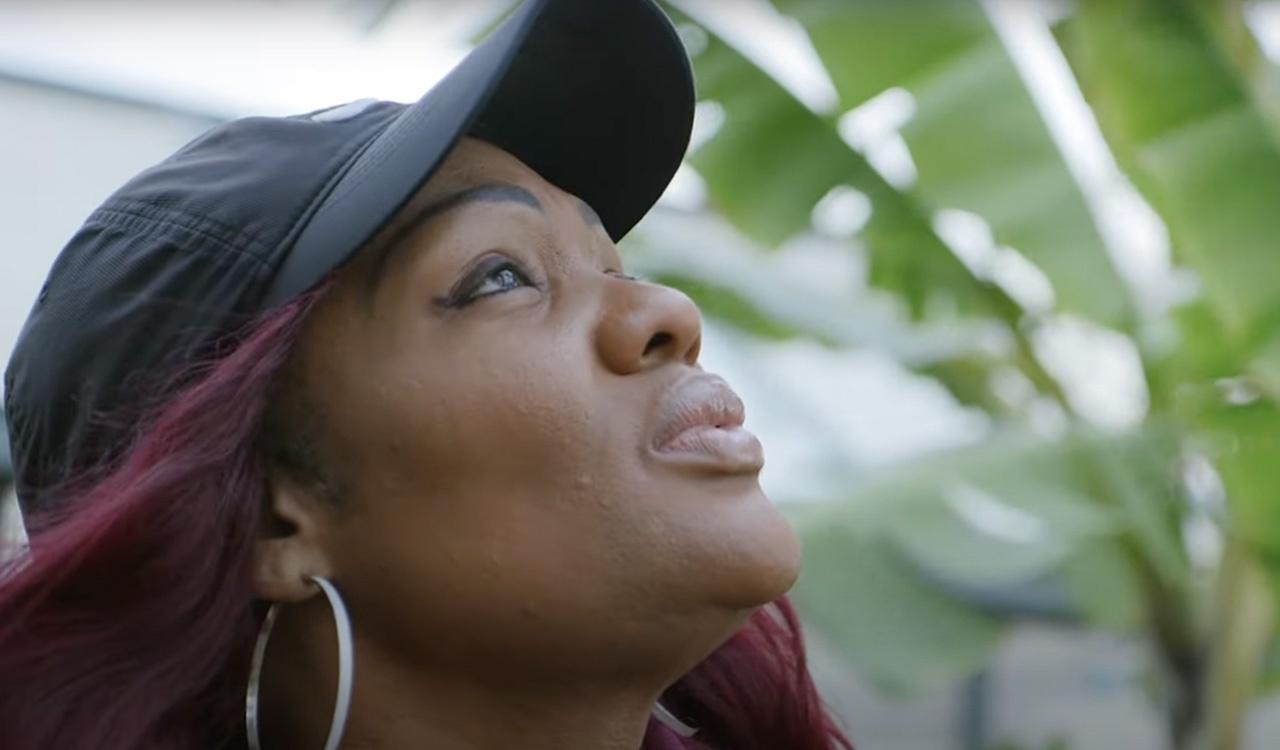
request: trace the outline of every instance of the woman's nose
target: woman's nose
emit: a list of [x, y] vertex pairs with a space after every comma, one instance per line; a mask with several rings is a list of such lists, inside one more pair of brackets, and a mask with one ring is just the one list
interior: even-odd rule
[[694, 302], [682, 292], [660, 285], [611, 277], [605, 292], [605, 311], [596, 332], [598, 349], [606, 367], [619, 374], [631, 374], [672, 362], [696, 366], [701, 344], [701, 314]]

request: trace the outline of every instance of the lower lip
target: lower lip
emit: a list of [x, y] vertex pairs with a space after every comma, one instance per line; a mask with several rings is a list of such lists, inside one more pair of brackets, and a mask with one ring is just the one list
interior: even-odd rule
[[699, 465], [720, 470], [727, 473], [758, 472], [764, 465], [763, 447], [755, 435], [741, 427], [718, 428], [714, 427], [698, 427], [684, 431], [655, 451], [660, 457], [682, 463]]

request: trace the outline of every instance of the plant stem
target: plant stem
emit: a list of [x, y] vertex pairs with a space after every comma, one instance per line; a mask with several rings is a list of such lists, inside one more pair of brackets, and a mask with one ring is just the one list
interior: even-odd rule
[[1216, 584], [1209, 675], [1206, 699], [1208, 716], [1205, 746], [1208, 750], [1235, 750], [1240, 747], [1247, 711], [1257, 689], [1265, 652], [1275, 624], [1275, 604], [1265, 573], [1246, 542], [1233, 534], [1228, 541]]

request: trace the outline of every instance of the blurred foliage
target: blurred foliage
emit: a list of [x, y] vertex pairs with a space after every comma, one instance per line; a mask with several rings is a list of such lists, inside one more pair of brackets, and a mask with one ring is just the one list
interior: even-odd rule
[[691, 161], [708, 185], [714, 207], [758, 243], [772, 247], [810, 227], [814, 206], [836, 186], [853, 186], [869, 198], [873, 211], [861, 239], [872, 252], [872, 277], [878, 284], [898, 292], [916, 317], [923, 315], [930, 295], [946, 295], [951, 306], [967, 314], [995, 314], [1011, 320], [1017, 313], [1016, 305], [997, 287], [973, 276], [932, 231], [928, 212], [909, 196], [898, 191], [841, 138], [835, 120], [815, 115], [771, 78], [718, 38], [711, 35], [696, 59], [699, 95], [723, 108], [725, 119], [716, 136], [694, 153]]
[[918, 171], [918, 179], [907, 193], [925, 214], [940, 208], [961, 209], [979, 214], [991, 225], [996, 242], [1018, 249], [1052, 278], [1060, 308], [1117, 326], [1127, 325], [1131, 315], [1129, 301], [1082, 199], [1017, 72], [978, 3], [949, 0], [915, 0], [911, 2], [824, 0], [778, 0], [777, 7], [804, 23], [837, 89], [842, 110], [854, 109], [884, 91], [901, 87], [913, 96], [916, 113], [902, 131]]
[[[815, 112], [714, 32], [689, 35], [705, 111], [718, 111], [724, 121], [690, 158], [707, 187], [709, 206], [741, 232], [744, 258], [757, 258], [815, 234], [814, 211], [834, 190], [853, 188], [870, 203], [870, 215], [854, 237], [835, 240], [866, 261], [866, 296], [896, 300], [898, 338], [947, 325], [980, 325], [1000, 331], [1001, 348], [958, 346], [933, 357], [898, 358], [990, 418], [989, 436], [975, 446], [913, 458], [870, 475], [850, 470], [846, 490], [825, 504], [792, 509], [806, 542], [806, 567], [794, 595], [807, 617], [862, 673], [891, 693], [908, 694], [958, 680], [986, 663], [1008, 622], [1027, 615], [1013, 599], [982, 594], [1056, 587], [1081, 625], [1144, 635], [1150, 641], [1152, 695], [1167, 718], [1170, 748], [1237, 748], [1245, 711], [1259, 691], [1280, 684], [1273, 605], [1280, 592], [1280, 501], [1272, 468], [1280, 444], [1280, 254], [1271, 245], [1280, 234], [1280, 78], [1250, 36], [1239, 0], [1081, 0], [1044, 35], [1060, 49], [1120, 169], [1167, 228], [1176, 266], [1198, 280], [1197, 294], [1164, 307], [1141, 304], [1112, 259], [1130, 250], [1104, 231], [994, 24], [991, 6], [970, 0], [773, 0], [806, 30], [839, 95], [834, 112]], [[1150, 402], [1137, 425], [1096, 424], [1035, 343], [1046, 324], [1068, 319], [1125, 337], [1137, 353]], [[761, 338], [811, 337], [831, 345], [882, 346], [871, 337], [833, 337], [851, 308], [824, 304], [819, 291], [790, 290], [810, 303], [807, 317], [768, 301], [741, 272], [718, 275], [672, 254], [650, 263], [657, 276], [688, 290], [716, 318]], [[989, 266], [962, 255], [939, 227], [940, 211], [980, 216], [996, 248], [1010, 248], [1041, 272], [1053, 290], [1048, 307], [1021, 302]], [[859, 113], [884, 104], [888, 96], [910, 109], [892, 133], [858, 132]], [[874, 159], [875, 138], [901, 138], [915, 173], [890, 173]], [[996, 384], [1011, 372], [1030, 387], [1030, 396], [1012, 401]], [[1047, 405], [1062, 415], [1058, 429], [1038, 428], [1032, 412]], [[1208, 533], [1222, 549], [1196, 552], [1191, 535]]]
[[[1070, 750], [1071, 745], [1066, 739], [1060, 738], [1055, 738], [1041, 746], [1042, 750]], [[1001, 742], [990, 746], [987, 750], [1036, 750], [1019, 744]]]

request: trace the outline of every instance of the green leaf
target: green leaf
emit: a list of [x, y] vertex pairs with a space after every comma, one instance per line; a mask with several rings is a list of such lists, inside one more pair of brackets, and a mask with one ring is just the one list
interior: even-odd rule
[[1130, 559], [1114, 536], [1090, 538], [1073, 547], [1061, 570], [1061, 579], [1085, 620], [1094, 626], [1119, 631], [1131, 631], [1145, 624], [1145, 614], [1143, 585]]
[[1168, 226], [1178, 258], [1197, 272], [1220, 330], [1215, 333], [1240, 352], [1269, 336], [1280, 317], [1280, 254], [1274, 250], [1280, 227], [1280, 153], [1264, 116], [1254, 107], [1238, 73], [1215, 47], [1187, 0], [1082, 0], [1078, 15], [1062, 26], [1063, 48], [1118, 160]]
[[1116, 511], [1129, 542], [1150, 574], [1167, 590], [1184, 594], [1190, 585], [1190, 566], [1183, 544], [1181, 527], [1186, 501], [1177, 468], [1179, 449], [1179, 430], [1175, 427], [1153, 422], [1132, 435], [1103, 436], [1075, 441], [1074, 452], [1078, 472], [1077, 479], [1083, 491], [1106, 503]]
[[928, 583], [886, 541], [871, 538], [852, 527], [830, 524], [802, 530], [805, 546], [805, 566], [792, 595], [808, 624], [821, 632], [851, 664], [881, 689], [892, 694], [911, 695], [952, 683], [976, 670], [989, 659], [1003, 630], [1000, 623], [947, 596]]
[[706, 182], [713, 206], [756, 242], [770, 247], [810, 228], [814, 206], [835, 187], [849, 184], [864, 193], [872, 203], [872, 216], [862, 234], [871, 254], [871, 283], [899, 293], [915, 316], [922, 317], [929, 302], [944, 298], [957, 313], [994, 315], [1007, 320], [1015, 320], [1021, 311], [998, 288], [975, 278], [934, 233], [928, 216], [917, 204], [894, 189], [840, 138], [834, 122], [814, 114], [777, 83], [717, 37], [709, 34], [708, 46], [694, 59], [700, 95], [724, 108], [725, 121], [713, 138], [693, 154], [691, 161]]
[[[1029, 583], [1045, 577], [1057, 570], [1066, 559], [1073, 541], [1064, 534], [1045, 534], [1043, 538], [1019, 542], [987, 533], [968, 522], [946, 503], [940, 503], [931, 509], [920, 508], [914, 513], [904, 513], [891, 525], [888, 535], [908, 558], [924, 569], [950, 582], [961, 582], [967, 585], [982, 588], [1010, 587]], [[1033, 527], [1048, 527], [1048, 520], [1025, 511], [1014, 517]], [[965, 487], [960, 491], [981, 492], [975, 488]], [[995, 495], [992, 500], [1011, 506]]]
[[1280, 455], [1280, 409], [1270, 400], [1260, 398], [1249, 403], [1236, 405], [1221, 403], [1217, 408], [1202, 415], [1201, 422], [1204, 427], [1204, 447], [1221, 475], [1231, 509], [1231, 526], [1235, 534], [1248, 541], [1258, 553], [1268, 560], [1273, 571], [1280, 573], [1280, 520], [1280, 487], [1276, 480], [1277, 459]]
[[1151, 359], [1160, 371], [1154, 374], [1172, 381], [1165, 388], [1178, 384], [1211, 383], [1218, 379], [1239, 375], [1245, 365], [1246, 355], [1227, 337], [1222, 335], [1223, 329], [1220, 319], [1207, 300], [1202, 298], [1175, 310], [1173, 314], [1179, 339], [1176, 347], [1167, 356]]
[[700, 98], [716, 102], [724, 108], [725, 120], [713, 139], [693, 154], [691, 162], [707, 181], [713, 204], [759, 244], [773, 247], [810, 227], [813, 208], [834, 186], [848, 183], [858, 187], [877, 184], [875, 171], [841, 140], [833, 124], [813, 114], [764, 73], [717, 37], [710, 36], [707, 47], [694, 59]]
[[989, 25], [979, 8], [966, 0], [916, 0], [906, 3], [895, 0], [772, 0], [779, 10], [795, 18], [805, 27], [826, 66], [846, 108], [860, 104], [889, 88], [923, 77], [950, 60], [965, 55], [992, 35]]
[[1274, 402], [1280, 403], [1280, 332], [1260, 344], [1246, 368], [1246, 372], [1256, 380], [1257, 388]]
[[[992, 328], [999, 325], [982, 319], [916, 324], [905, 319], [889, 294], [866, 289], [857, 277], [865, 270], [865, 254], [847, 242], [809, 237], [795, 255], [775, 254], [754, 244], [720, 215], [657, 208], [620, 245], [630, 268], [644, 276], [671, 284], [690, 294], [705, 312], [754, 336], [770, 338], [804, 337], [832, 347], [874, 348], [911, 367], [926, 368], [965, 358], [982, 358], [993, 366], [997, 356], [991, 353]], [[849, 274], [851, 278], [814, 280], [814, 273]]]
[[1050, 277], [1060, 308], [1114, 327], [1129, 327], [1133, 313], [1127, 290], [1117, 274], [1076, 183], [1067, 168], [1017, 70], [978, 4], [970, 0], [774, 0], [776, 6], [803, 22], [839, 92], [843, 109], [852, 109], [889, 88], [900, 87], [913, 94], [917, 113], [902, 131], [920, 175], [911, 195], [929, 209], [963, 209], [980, 215], [991, 225], [996, 241], [1019, 250]]
[[994, 370], [1000, 363], [994, 357], [975, 356], [959, 357], [931, 364], [919, 370], [921, 374], [938, 380], [961, 404], [979, 408], [984, 412], [994, 416], [1005, 417], [1014, 413], [1010, 406], [999, 399], [990, 387]]
[[1057, 570], [1080, 540], [1116, 532], [1123, 519], [1106, 505], [1106, 501], [1086, 495], [1078, 475], [1078, 443], [1103, 438], [1084, 434], [1061, 440], [1037, 440], [1011, 432], [971, 446], [912, 461], [909, 467], [891, 467], [856, 490], [849, 501], [830, 510], [834, 524], [853, 517], [862, 528], [873, 530], [891, 540], [912, 560], [941, 578], [972, 587], [1015, 586], [1035, 581]]
[[[1280, 443], [1280, 417], [1274, 399], [1280, 378], [1276, 343], [1280, 312], [1280, 256], [1274, 245], [1280, 233], [1280, 150], [1271, 124], [1251, 95], [1243, 73], [1216, 44], [1201, 9], [1184, 0], [1083, 0], [1078, 15], [1060, 29], [1062, 44], [1114, 152], [1169, 228], [1177, 259], [1198, 272], [1205, 296], [1178, 314], [1182, 347], [1160, 366], [1178, 416], [1204, 430], [1205, 449], [1220, 473], [1227, 494], [1232, 532], [1248, 542], [1270, 571], [1274, 587], [1280, 579], [1280, 498], [1275, 488], [1275, 459]], [[1213, 382], [1221, 377], [1253, 375], [1259, 392], [1273, 396], [1234, 404], [1225, 401]]]
[[1273, 634], [1263, 656], [1262, 672], [1260, 676], [1259, 693], [1266, 694], [1280, 691], [1280, 632]]
[[762, 339], [785, 340], [801, 336], [805, 333], [765, 314], [730, 287], [682, 276], [663, 274], [652, 278], [653, 282], [682, 290], [696, 301], [703, 313]]
[[[799, 595], [828, 636], [839, 642], [854, 661], [894, 686], [923, 684], [935, 676], [908, 662], [902, 675], [879, 661], [875, 638], [887, 643], [894, 660], [900, 659], [898, 637], [916, 640], [932, 635], [892, 621], [893, 628], [868, 613], [845, 611], [854, 594], [896, 618], [903, 612], [939, 608], [938, 617], [949, 617], [930, 581], [939, 580], [965, 588], [1002, 591], [1060, 574], [1075, 602], [1090, 620], [1113, 628], [1131, 627], [1145, 618], [1147, 569], [1188, 578], [1186, 564], [1179, 555], [1178, 500], [1168, 492], [1167, 460], [1175, 444], [1160, 430], [1144, 430], [1118, 435], [1079, 430], [1051, 440], [1010, 433], [980, 443], [887, 468], [852, 489], [848, 500], [806, 509], [796, 517], [807, 550]], [[954, 678], [969, 661], [946, 662], [946, 674]], [[900, 603], [883, 590], [890, 581], [902, 590]], [[980, 650], [968, 641], [964, 653], [971, 657]], [[1098, 463], [1098, 455], [1114, 456], [1114, 463]]]

